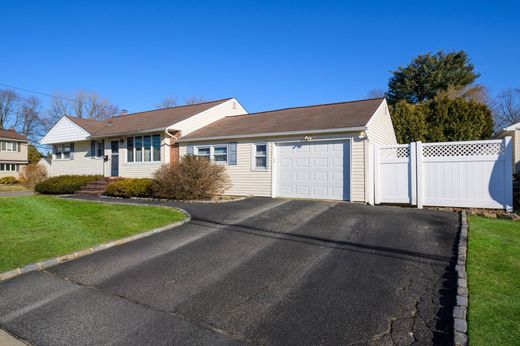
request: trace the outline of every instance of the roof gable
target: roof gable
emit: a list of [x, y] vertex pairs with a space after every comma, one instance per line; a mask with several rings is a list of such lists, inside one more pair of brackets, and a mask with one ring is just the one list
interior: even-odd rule
[[82, 127], [72, 120], [67, 116], [63, 116], [51, 129], [40, 141], [41, 144], [49, 144], [69, 142], [73, 142], [77, 141], [86, 140], [91, 134]]
[[288, 132], [320, 131], [350, 129], [366, 127], [373, 115], [383, 102], [384, 98], [373, 99], [327, 104], [283, 109], [244, 115], [226, 117], [200, 129], [182, 138], [184, 140], [219, 137], [229, 137], [236, 136], [241, 137], [265, 134], [276, 134]]

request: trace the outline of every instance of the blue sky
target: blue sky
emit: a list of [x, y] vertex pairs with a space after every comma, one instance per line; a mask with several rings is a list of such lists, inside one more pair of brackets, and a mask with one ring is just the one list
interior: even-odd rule
[[450, 1], [370, 2], [324, 1], [257, 1], [180, 2], [168, 1], [3, 1], [0, 28], [2, 47], [0, 55], [0, 82], [49, 93], [94, 90], [122, 108], [135, 112], [153, 108], [165, 96], [173, 94], [181, 100], [192, 95], [212, 99], [234, 96], [251, 112], [286, 107], [365, 98], [371, 88], [385, 89], [392, 70], [421, 53], [458, 50], [466, 50], [482, 76], [478, 81], [488, 86], [493, 94], [510, 87], [520, 87], [520, 6], [518, 2]]

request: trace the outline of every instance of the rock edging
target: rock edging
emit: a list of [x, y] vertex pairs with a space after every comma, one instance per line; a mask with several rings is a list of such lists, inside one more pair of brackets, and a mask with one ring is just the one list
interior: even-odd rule
[[459, 239], [458, 250], [457, 263], [455, 268], [457, 272], [457, 289], [456, 304], [453, 311], [454, 327], [454, 344], [457, 346], [468, 346], [467, 323], [468, 299], [468, 291], [466, 265], [468, 236], [468, 226], [466, 212], [461, 210], [461, 227]]
[[86, 256], [117, 246], [121, 245], [143, 238], [183, 225], [191, 220], [191, 215], [183, 209], [172, 207], [171, 208], [178, 210], [187, 217], [183, 220], [157, 228], [120, 239], [104, 243], [88, 248], [57, 257], [30, 264], [23, 267], [14, 269], [6, 272], [0, 273], [0, 282], [7, 280], [32, 271], [40, 271], [55, 265], [66, 262]]

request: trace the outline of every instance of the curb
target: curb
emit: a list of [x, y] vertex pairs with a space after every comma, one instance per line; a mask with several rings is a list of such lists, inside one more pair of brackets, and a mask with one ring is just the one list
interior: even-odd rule
[[458, 247], [457, 264], [455, 268], [457, 272], [457, 289], [456, 304], [453, 311], [454, 327], [454, 344], [457, 346], [468, 346], [467, 324], [468, 296], [466, 262], [467, 249], [468, 227], [466, 213], [465, 211], [461, 211], [461, 228]]
[[[158, 206], [154, 205], [156, 207], [171, 208], [176, 209], [185, 215], [186, 219], [161, 227], [157, 228], [120, 239], [96, 245], [95, 246], [77, 251], [57, 257], [30, 264], [23, 267], [14, 269], [6, 272], [0, 273], [0, 282], [7, 280], [32, 271], [40, 271], [56, 265], [93, 254], [113, 247], [121, 245], [143, 238], [180, 226], [192, 220], [189, 213], [182, 209], [175, 207]], [[104, 202], [98, 201], [98, 203], [118, 204], [120, 203]]]
[[136, 197], [125, 198], [109, 196], [105, 195], [102, 195], [98, 197], [101, 199], [128, 200], [149, 201], [164, 202], [168, 202], [191, 203], [201, 203], [212, 204], [227, 203], [241, 201], [249, 198], [252, 196], [241, 196], [237, 198], [233, 199], [225, 200], [177, 200], [158, 198]]

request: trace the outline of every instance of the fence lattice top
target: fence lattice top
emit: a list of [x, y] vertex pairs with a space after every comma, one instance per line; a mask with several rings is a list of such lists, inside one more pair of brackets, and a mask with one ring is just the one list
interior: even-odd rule
[[439, 143], [423, 144], [423, 156], [428, 158], [441, 157], [457, 157], [480, 156], [494, 156], [501, 155], [504, 149], [501, 142], [486, 142], [482, 143], [467, 143], [463, 144], [459, 143]]
[[408, 158], [410, 155], [410, 149], [408, 145], [394, 145], [396, 146], [392, 146], [382, 147], [380, 149], [380, 155], [381, 159], [391, 159]]

